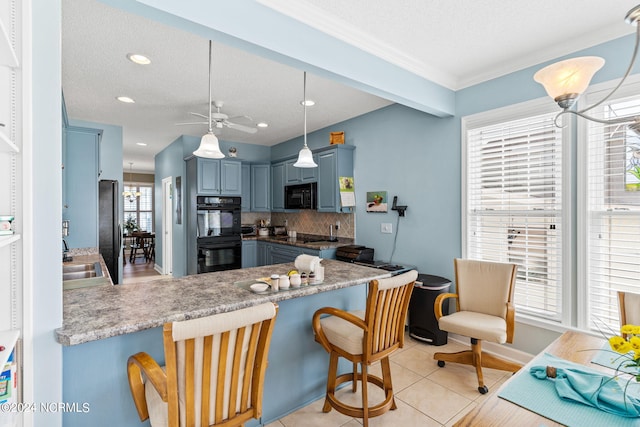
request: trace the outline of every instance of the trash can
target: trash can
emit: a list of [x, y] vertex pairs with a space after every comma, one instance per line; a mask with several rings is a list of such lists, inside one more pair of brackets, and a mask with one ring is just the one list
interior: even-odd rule
[[[437, 276], [425, 274], [418, 274], [414, 287], [409, 306], [409, 332], [410, 336], [418, 340], [437, 346], [443, 345], [447, 343], [447, 332], [439, 329], [434, 310], [434, 304], [437, 297], [440, 294], [449, 292], [451, 281], [445, 278]], [[443, 306], [443, 314], [449, 314], [448, 303]]]

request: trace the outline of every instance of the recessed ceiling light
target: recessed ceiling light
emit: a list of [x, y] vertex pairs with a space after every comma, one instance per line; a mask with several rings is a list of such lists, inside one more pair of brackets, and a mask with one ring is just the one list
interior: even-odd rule
[[265, 128], [269, 126], [268, 123], [262, 122], [258, 123], [257, 126], [261, 128]]
[[307, 100], [301, 101], [300, 102], [301, 105], [306, 106], [311, 106], [315, 105], [315, 101], [308, 99]]
[[142, 142], [137, 142], [136, 145], [141, 146], [147, 146], [147, 144]]
[[118, 96], [116, 99], [121, 102], [126, 103], [135, 103], [135, 102], [132, 98], [125, 96]]
[[135, 54], [131, 53], [126, 55], [128, 56], [127, 57], [130, 61], [140, 65], [147, 65], [151, 63], [150, 59], [144, 55], [140, 54]]

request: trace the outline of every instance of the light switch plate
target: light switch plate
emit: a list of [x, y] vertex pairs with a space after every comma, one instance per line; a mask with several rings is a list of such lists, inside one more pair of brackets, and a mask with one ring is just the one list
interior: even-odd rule
[[392, 224], [390, 223], [381, 223], [381, 233], [391, 234], [392, 232]]

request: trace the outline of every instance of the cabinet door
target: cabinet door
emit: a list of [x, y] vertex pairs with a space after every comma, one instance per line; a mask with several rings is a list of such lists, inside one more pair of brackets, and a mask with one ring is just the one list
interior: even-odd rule
[[327, 151], [319, 154], [318, 159], [318, 190], [317, 207], [318, 211], [333, 212], [337, 211], [338, 193], [337, 158], [337, 151]]
[[271, 196], [272, 204], [272, 211], [280, 212], [284, 211], [284, 196], [285, 174], [285, 164], [283, 163], [272, 165], [271, 170], [271, 174], [272, 192]]
[[73, 248], [98, 247], [98, 176], [99, 166], [98, 162], [100, 131], [94, 129], [69, 127], [66, 131], [65, 169], [66, 201], [66, 209], [63, 209], [63, 220], [70, 220], [70, 230], [69, 235], [66, 239], [68, 245]]
[[296, 257], [302, 253], [302, 249], [284, 245], [276, 244], [271, 244], [270, 254], [268, 258], [269, 264], [291, 263], [295, 261]]
[[268, 251], [269, 253], [270, 244], [269, 244], [265, 242], [257, 242], [257, 266], [263, 266], [267, 265]]
[[221, 160], [220, 163], [221, 189], [221, 194], [229, 196], [241, 196], [242, 192], [242, 177], [241, 162], [233, 160]]
[[242, 268], [248, 268], [257, 266], [257, 242], [254, 240], [242, 241]]
[[241, 206], [241, 212], [247, 212], [251, 211], [251, 184], [251, 165], [247, 164], [242, 164], [242, 183]]
[[285, 175], [286, 173], [285, 181], [285, 185], [299, 184], [301, 181], [302, 172], [302, 168], [298, 168], [293, 166], [297, 159], [292, 159], [294, 160], [289, 160], [285, 162]]
[[270, 200], [271, 202], [271, 186], [270, 175], [271, 167], [267, 164], [255, 164], [251, 166], [251, 211], [258, 212], [269, 212], [271, 209]]
[[[296, 168], [301, 171], [300, 173], [300, 179], [302, 183], [317, 182], [318, 178], [318, 167], [314, 168]], [[318, 155], [313, 155], [314, 162], [318, 163]]]
[[220, 195], [220, 160], [197, 158], [197, 188], [198, 194], [207, 195]]

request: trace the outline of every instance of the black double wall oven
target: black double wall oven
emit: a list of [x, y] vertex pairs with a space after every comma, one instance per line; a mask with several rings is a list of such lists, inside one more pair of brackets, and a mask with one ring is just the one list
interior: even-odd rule
[[241, 268], [241, 250], [242, 246], [241, 235], [241, 197], [236, 197], [197, 196], [197, 273], [203, 273]]

